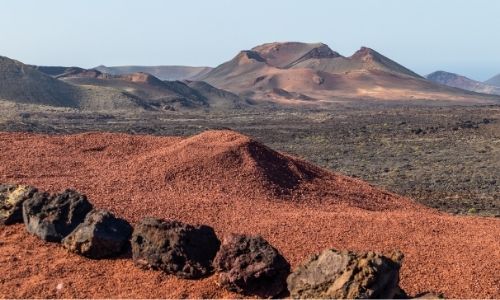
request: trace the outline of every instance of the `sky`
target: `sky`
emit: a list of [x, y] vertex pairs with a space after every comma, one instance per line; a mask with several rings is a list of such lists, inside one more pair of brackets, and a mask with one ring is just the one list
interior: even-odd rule
[[488, 0], [364, 0], [350, 1], [320, 0], [174, 0], [71, 0], [0, 0], [0, 54], [29, 64], [92, 67], [99, 65], [175, 65], [216, 66], [232, 58], [240, 51], [266, 42], [281, 41], [324, 42], [342, 55], [349, 56], [362, 46], [370, 47], [422, 75], [441, 70], [458, 73], [477, 80], [485, 80], [500, 72], [500, 1]]

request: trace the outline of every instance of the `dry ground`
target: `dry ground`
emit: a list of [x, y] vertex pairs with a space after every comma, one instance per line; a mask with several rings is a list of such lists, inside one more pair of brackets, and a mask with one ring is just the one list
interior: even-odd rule
[[365, 105], [358, 103], [356, 107], [343, 104], [328, 110], [282, 110], [270, 108], [255, 110], [245, 110], [222, 114], [206, 113], [183, 113], [175, 112], [156, 115], [114, 115], [98, 113], [82, 113], [68, 110], [47, 112], [19, 113], [23, 108], [1, 108], [5, 112], [0, 120], [0, 131], [26, 131], [46, 133], [70, 133], [90, 131], [102, 131], [185, 136], [213, 128], [231, 128], [252, 136], [275, 149], [297, 155], [326, 168], [365, 180], [394, 192], [411, 197], [423, 204], [453, 213], [496, 216], [500, 215], [500, 106], [462, 107], [443, 107], [426, 105], [418, 106], [392, 107]]

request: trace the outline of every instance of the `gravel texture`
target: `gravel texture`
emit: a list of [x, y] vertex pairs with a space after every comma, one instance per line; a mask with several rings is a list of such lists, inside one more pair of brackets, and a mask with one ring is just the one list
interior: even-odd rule
[[[401, 287], [411, 294], [429, 291], [444, 293], [445, 297], [476, 298], [500, 298], [500, 220], [492, 218], [453, 216], [424, 207], [410, 200], [378, 189], [362, 181], [326, 171], [299, 159], [275, 152], [245, 136], [229, 131], [210, 131], [188, 138], [141, 136], [100, 133], [55, 136], [0, 132], [0, 182], [29, 184], [53, 192], [74, 188], [87, 195], [96, 208], [108, 209], [134, 223], [146, 216], [177, 220], [193, 224], [206, 224], [213, 227], [219, 236], [232, 232], [261, 235], [282, 253], [294, 268], [312, 254], [328, 248], [390, 252], [400, 249], [405, 255], [401, 275]], [[121, 259], [94, 261], [68, 253], [59, 245], [46, 243], [27, 233], [22, 225], [0, 227], [0, 298], [64, 297], [93, 298], [125, 297], [140, 298], [147, 297], [162, 298], [196, 297], [213, 298], [238, 296], [217, 287], [214, 276], [197, 281], [183, 280], [155, 271], [145, 271], [134, 267], [131, 258], [125, 254]]]

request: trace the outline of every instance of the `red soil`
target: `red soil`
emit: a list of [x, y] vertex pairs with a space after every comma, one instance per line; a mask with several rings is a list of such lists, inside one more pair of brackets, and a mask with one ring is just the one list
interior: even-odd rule
[[[341, 249], [390, 251], [398, 249], [406, 253], [401, 275], [403, 288], [411, 294], [427, 291], [443, 292], [447, 297], [464, 297], [471, 298], [500, 297], [500, 220], [491, 218], [457, 217], [427, 209], [405, 198], [377, 189], [366, 183], [321, 169], [299, 159], [280, 154], [242, 135], [229, 131], [211, 131], [189, 138], [159, 137], [96, 133], [64, 136], [0, 133], [0, 182], [31, 184], [48, 191], [60, 191], [70, 186], [87, 194], [95, 206], [109, 209], [135, 223], [145, 216], [177, 219], [189, 223], [201, 223], [213, 226], [220, 236], [231, 232], [261, 234], [282, 252], [294, 267], [312, 254], [328, 247]], [[73, 297], [84, 298], [135, 297], [175, 298], [184, 297], [239, 297], [217, 287], [213, 277], [198, 281], [182, 280], [154, 271], [144, 271], [134, 267], [131, 259], [93, 261], [68, 253], [58, 245], [45, 243], [26, 233], [22, 225], [0, 228], [0, 297]]]

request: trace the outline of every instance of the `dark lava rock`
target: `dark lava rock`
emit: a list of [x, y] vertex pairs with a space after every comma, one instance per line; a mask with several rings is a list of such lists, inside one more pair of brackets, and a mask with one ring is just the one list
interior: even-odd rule
[[203, 277], [212, 272], [212, 262], [221, 244], [212, 228], [204, 225], [198, 226], [194, 226], [176, 221], [167, 221], [151, 218], [146, 218], [135, 226], [132, 236], [131, 243], [134, 262], [139, 266], [145, 268], [159, 269], [169, 274], [173, 274], [179, 277], [191, 279]]
[[23, 223], [22, 206], [23, 202], [32, 197], [37, 191], [37, 189], [31, 186], [23, 185], [1, 184], [0, 187], [0, 224], [9, 225], [16, 223]]
[[225, 238], [218, 253], [214, 261], [214, 266], [215, 270], [218, 274], [218, 284], [226, 288], [231, 291], [249, 295], [256, 295], [260, 297], [273, 297], [278, 295], [286, 289], [286, 279], [290, 271], [290, 265], [276, 249], [260, 236], [252, 236], [232, 234]]
[[351, 299], [358, 298], [383, 298], [388, 299], [405, 297], [404, 293], [399, 287], [399, 271], [403, 255], [399, 252], [394, 253], [391, 258], [372, 252], [367, 252], [358, 254], [348, 251], [341, 252], [331, 249], [323, 252], [310, 258], [307, 262], [298, 267], [287, 279], [288, 289], [292, 298], [347, 298]]
[[84, 256], [90, 258], [97, 259], [116, 256], [123, 252], [129, 244], [129, 240], [132, 233], [132, 226], [125, 220], [115, 217], [111, 212], [104, 210], [92, 210], [85, 218], [84, 222], [77, 226], [78, 227], [62, 240], [63, 246], [70, 251]]
[[84, 221], [85, 217], [92, 209], [92, 204], [87, 200], [86, 196], [79, 193], [73, 190], [67, 190], [59, 194], [37, 193], [30, 199], [23, 202], [23, 217], [26, 227], [29, 232], [38, 236], [45, 241], [54, 242], [59, 242], [74, 230], [78, 225]]

